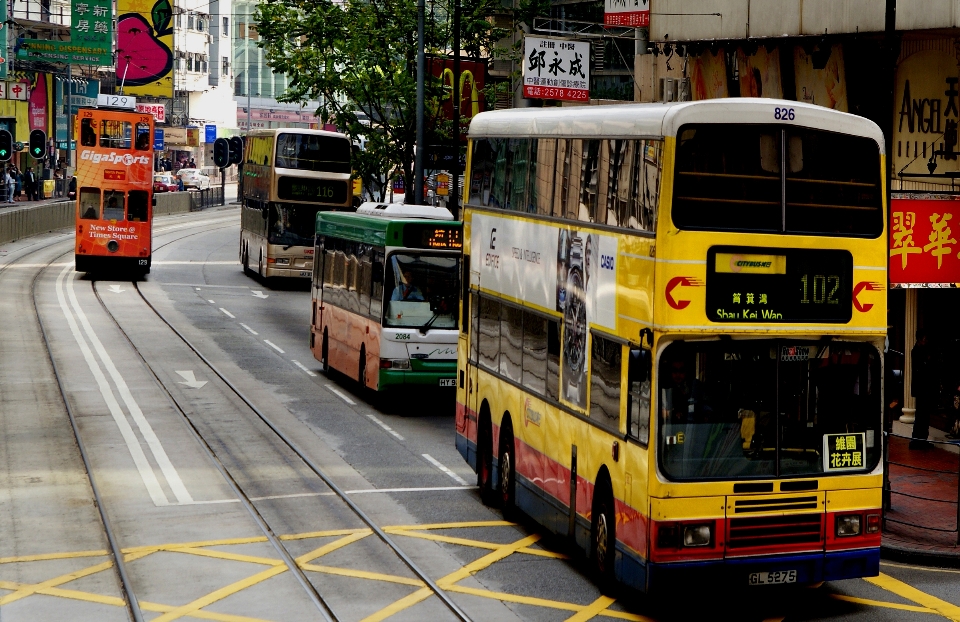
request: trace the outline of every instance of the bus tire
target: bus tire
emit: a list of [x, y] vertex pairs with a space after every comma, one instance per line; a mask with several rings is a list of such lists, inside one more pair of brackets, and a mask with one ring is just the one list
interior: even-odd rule
[[329, 362], [328, 337], [328, 333], [326, 329], [324, 329], [321, 350], [321, 363], [322, 369], [325, 374], [329, 374], [330, 369]]
[[484, 402], [478, 421], [477, 450], [477, 483], [482, 504], [495, 508], [499, 499], [498, 495], [494, 488], [494, 483], [492, 479], [493, 471], [492, 425], [488, 406]]
[[250, 276], [251, 272], [249, 265], [249, 256], [248, 249], [245, 244], [244, 247], [242, 257], [242, 261], [243, 271], [245, 275]]
[[589, 562], [592, 574], [601, 592], [607, 595], [613, 590], [615, 579], [614, 567], [615, 559], [616, 528], [613, 496], [610, 485], [605, 473], [598, 478], [593, 501]]
[[262, 249], [261, 248], [258, 264], [258, 275], [262, 278], [264, 278], [263, 259]]
[[512, 520], [516, 517], [517, 511], [515, 494], [516, 488], [516, 459], [515, 444], [511, 421], [509, 415], [505, 415], [501, 429], [498, 465], [499, 469], [499, 480], [498, 484], [499, 502], [505, 520]]

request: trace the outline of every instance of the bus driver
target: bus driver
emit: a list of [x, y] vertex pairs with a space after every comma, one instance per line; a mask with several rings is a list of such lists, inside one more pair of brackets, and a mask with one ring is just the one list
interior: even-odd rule
[[421, 291], [414, 281], [414, 277], [412, 271], [407, 268], [401, 269], [402, 278], [402, 282], [395, 287], [391, 296], [391, 301], [426, 301]]

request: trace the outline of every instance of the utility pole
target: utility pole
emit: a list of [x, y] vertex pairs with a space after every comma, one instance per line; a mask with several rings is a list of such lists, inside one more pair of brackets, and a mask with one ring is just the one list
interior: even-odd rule
[[424, 201], [423, 192], [424, 159], [425, 145], [424, 119], [425, 115], [424, 109], [425, 53], [424, 47], [425, 27], [425, 0], [418, 0], [418, 41], [417, 64], [416, 107], [416, 148], [414, 178], [412, 182], [414, 186], [414, 204], [422, 205]]
[[460, 200], [459, 191], [459, 184], [460, 168], [459, 159], [461, 138], [460, 117], [460, 109], [462, 97], [462, 88], [460, 84], [460, 4], [459, 0], [452, 0], [454, 5], [453, 12], [453, 101], [452, 111], [453, 131], [453, 160], [451, 168], [451, 178], [449, 190], [449, 203], [450, 209], [455, 219], [459, 218], [459, 204]]
[[73, 88], [72, 75], [72, 64], [67, 64], [67, 79], [65, 85], [67, 104], [67, 168], [73, 166], [72, 154], [73, 128], [72, 118], [73, 114], [72, 105], [72, 92]]

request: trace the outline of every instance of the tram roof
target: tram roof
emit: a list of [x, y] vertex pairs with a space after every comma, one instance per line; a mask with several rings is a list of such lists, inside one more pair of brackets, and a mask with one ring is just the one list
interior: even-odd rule
[[[526, 136], [549, 136], [575, 138], [659, 138], [676, 135], [681, 125], [698, 123], [776, 124], [813, 128], [870, 138], [876, 142], [883, 154], [884, 138], [879, 126], [863, 117], [801, 102], [766, 98], [725, 98], [689, 102], [531, 108], [521, 108], [479, 113], [471, 122], [469, 133], [471, 138], [488, 137], [516, 138]], [[794, 121], [781, 121], [774, 118], [776, 108], [794, 110]]]

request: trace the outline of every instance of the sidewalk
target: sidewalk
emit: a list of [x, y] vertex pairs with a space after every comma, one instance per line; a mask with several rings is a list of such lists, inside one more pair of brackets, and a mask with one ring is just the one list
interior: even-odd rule
[[4, 203], [0, 202], [0, 212], [7, 212], [21, 210], [56, 202], [60, 202], [68, 200], [64, 197], [60, 197], [56, 198], [49, 198], [33, 201], [17, 201], [13, 203]]
[[960, 567], [960, 546], [958, 542], [958, 471], [960, 467], [960, 448], [944, 439], [931, 428], [931, 437], [935, 448], [927, 450], [912, 450], [908, 449], [910, 427], [897, 422], [894, 427], [894, 434], [886, 437], [888, 445], [887, 470], [890, 488], [890, 508], [885, 512], [881, 551], [885, 558], [928, 565]]

